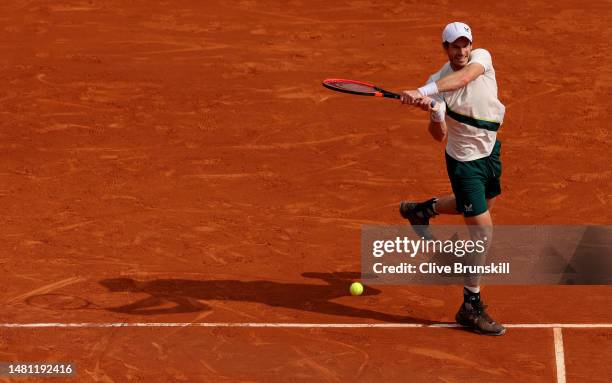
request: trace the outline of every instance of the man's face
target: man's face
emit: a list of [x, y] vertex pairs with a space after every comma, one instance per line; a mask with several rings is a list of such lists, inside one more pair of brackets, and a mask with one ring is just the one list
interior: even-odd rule
[[472, 48], [472, 44], [468, 39], [464, 37], [460, 37], [460, 38], [448, 44], [448, 47], [445, 47], [449, 60], [455, 70], [460, 69], [466, 66], [469, 60], [470, 55]]

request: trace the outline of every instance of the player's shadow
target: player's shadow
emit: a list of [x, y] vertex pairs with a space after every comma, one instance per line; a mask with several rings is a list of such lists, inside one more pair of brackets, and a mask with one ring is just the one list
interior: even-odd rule
[[[428, 324], [433, 322], [411, 317], [391, 314], [345, 305], [331, 300], [346, 296], [350, 282], [359, 279], [359, 273], [324, 273], [308, 272], [301, 275], [305, 277], [324, 280], [325, 284], [289, 283], [266, 281], [215, 280], [160, 279], [148, 281], [139, 281], [129, 278], [102, 279], [99, 283], [112, 292], [144, 293], [149, 296], [129, 304], [105, 309], [110, 311], [135, 315], [152, 315], [195, 312], [211, 310], [210, 306], [202, 302], [215, 300], [253, 302], [273, 307], [283, 307], [292, 309], [333, 315], [372, 319], [387, 322], [404, 322]], [[371, 296], [380, 294], [380, 290], [366, 286], [363, 295]]]

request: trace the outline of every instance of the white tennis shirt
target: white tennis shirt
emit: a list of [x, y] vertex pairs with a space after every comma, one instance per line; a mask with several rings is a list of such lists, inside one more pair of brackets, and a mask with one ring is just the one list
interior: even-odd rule
[[[471, 53], [468, 65], [472, 63], [480, 63], [485, 69], [484, 73], [472, 81], [465, 87], [449, 92], [442, 92], [434, 98], [437, 102], [446, 102], [446, 115], [445, 119], [448, 129], [448, 138], [446, 148], [446, 152], [455, 159], [462, 162], [476, 160], [490, 155], [496, 141], [497, 131], [503, 122], [505, 107], [497, 98], [498, 91], [494, 69], [492, 63], [491, 55], [484, 49], [474, 49]], [[428, 82], [436, 81], [454, 72], [448, 61], [439, 71], [430, 76]]]

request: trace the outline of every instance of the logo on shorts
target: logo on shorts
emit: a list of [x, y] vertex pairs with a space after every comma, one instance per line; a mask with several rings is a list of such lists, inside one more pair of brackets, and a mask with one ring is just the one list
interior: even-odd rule
[[464, 204], [464, 208], [465, 212], [472, 212], [473, 210], [473, 205], [471, 204], [468, 205]]

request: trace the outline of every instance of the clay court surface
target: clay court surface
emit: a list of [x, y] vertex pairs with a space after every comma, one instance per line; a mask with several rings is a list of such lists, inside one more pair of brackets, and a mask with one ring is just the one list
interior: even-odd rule
[[[426, 114], [386, 99], [362, 98], [333, 93], [319, 86], [324, 77], [343, 77], [371, 81], [394, 91], [419, 86], [445, 62], [438, 39], [445, 23], [462, 19], [474, 29], [475, 46], [488, 48], [492, 56], [507, 117], [501, 130], [504, 191], [492, 214], [499, 224], [612, 224], [609, 144], [611, 5], [609, 1], [472, 2], [454, 10], [451, 2], [365, 1], [8, 1], [0, 4], [0, 154], [1, 264], [0, 362], [75, 362], [78, 382], [245, 381], [562, 382], [608, 382], [612, 376], [612, 289], [608, 286], [493, 286], [483, 289], [493, 317], [505, 323], [540, 327], [511, 327], [503, 338], [482, 337], [445, 324], [452, 323], [461, 298], [460, 286], [372, 286], [360, 297], [348, 296], [348, 283], [359, 278], [360, 224], [401, 224], [396, 203], [405, 198], [421, 199], [450, 190], [444, 167], [443, 147], [427, 135]], [[443, 217], [434, 223], [459, 223], [458, 217]]]

